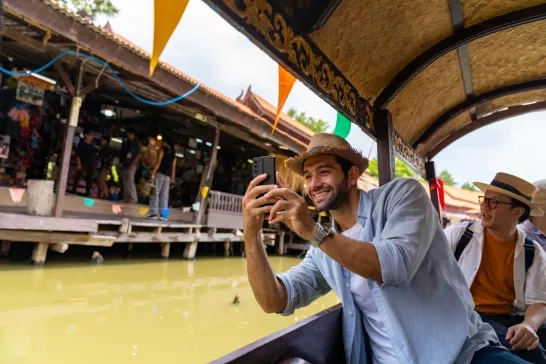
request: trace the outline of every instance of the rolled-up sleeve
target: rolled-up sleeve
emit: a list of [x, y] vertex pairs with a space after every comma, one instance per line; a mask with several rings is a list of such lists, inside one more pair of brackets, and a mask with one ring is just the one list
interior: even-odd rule
[[542, 303], [546, 304], [546, 281], [545, 277], [546, 271], [546, 252], [541, 248], [539, 244], [535, 242], [535, 255], [533, 261], [533, 263], [526, 274], [525, 293], [525, 304], [529, 305], [538, 303]]
[[423, 260], [439, 227], [439, 219], [424, 188], [417, 180], [405, 179], [397, 182], [386, 198], [384, 207], [385, 222], [382, 232], [376, 236], [373, 242], [377, 251], [381, 267], [383, 285], [404, 286], [409, 284]]
[[277, 278], [283, 283], [286, 289], [288, 300], [286, 308], [280, 314], [286, 316], [293, 314], [296, 309], [307, 306], [315, 300], [330, 291], [330, 287], [324, 278], [314, 260], [315, 248], [312, 247], [307, 253], [304, 259], [300, 264], [281, 274], [277, 274]]

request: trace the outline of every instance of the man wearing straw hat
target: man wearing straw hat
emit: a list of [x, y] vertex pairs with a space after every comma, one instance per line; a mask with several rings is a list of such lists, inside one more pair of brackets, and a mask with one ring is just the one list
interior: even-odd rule
[[[343, 307], [343, 338], [347, 363], [435, 363], [525, 363], [501, 346], [491, 326], [482, 322], [474, 307], [468, 287], [449, 247], [438, 217], [423, 186], [415, 179], [400, 179], [368, 192], [360, 191], [357, 186], [358, 178], [367, 167], [369, 161], [343, 139], [331, 134], [320, 133], [313, 136], [306, 152], [285, 162], [287, 167], [305, 178], [307, 192], [318, 211], [328, 210], [334, 219], [332, 224], [315, 223], [303, 198], [288, 188], [277, 173], [277, 185], [259, 185], [267, 176], [259, 176], [251, 182], [243, 199], [244, 236], [249, 281], [257, 301], [265, 312], [288, 315], [332, 290], [340, 297]], [[274, 275], [259, 235], [266, 213], [271, 224], [281, 222], [312, 245], [302, 262], [285, 273]]]
[[529, 217], [533, 218], [545, 215], [540, 207], [532, 202], [536, 189], [534, 185], [518, 177], [504, 173], [498, 173], [490, 184], [476, 182], [475, 184], [485, 195], [480, 197], [481, 223], [469, 224], [459, 224], [446, 229], [446, 235], [467, 282], [474, 300], [476, 310], [484, 321], [492, 325], [503, 345], [513, 350], [516, 355], [534, 363], [546, 363], [546, 357], [544, 349], [539, 342], [537, 331], [546, 320], [546, 254], [539, 244], [526, 236], [524, 232], [517, 229], [518, 223], [525, 221]]
[[[546, 249], [546, 215], [541, 216], [531, 216], [524, 222], [517, 227], [527, 234], [527, 235], [540, 244], [543, 249]], [[546, 178], [538, 181], [534, 182], [536, 188], [536, 192], [533, 201], [539, 207], [546, 212]]]

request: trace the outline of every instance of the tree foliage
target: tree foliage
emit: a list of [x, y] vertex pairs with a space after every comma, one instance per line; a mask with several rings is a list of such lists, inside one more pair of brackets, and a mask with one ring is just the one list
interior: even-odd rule
[[455, 186], [456, 186], [457, 183], [456, 183], [454, 178], [448, 171], [444, 170], [440, 172], [438, 176], [443, 181], [444, 185]]
[[461, 187], [463, 189], [477, 192], [478, 191], [479, 191], [473, 184], [469, 182], [465, 182]]
[[298, 112], [294, 109], [290, 108], [287, 113], [288, 115], [307, 127], [317, 133], [322, 133], [327, 130], [329, 126], [324, 120], [320, 119], [316, 119], [312, 117], [307, 116], [305, 112]]
[[[395, 178], [415, 178], [416, 174], [404, 163], [400, 160], [396, 158], [395, 161]], [[377, 178], [379, 174], [378, 167], [378, 162], [377, 158], [374, 158], [369, 161], [368, 173], [373, 177]]]
[[69, 7], [74, 8], [77, 14], [91, 21], [95, 20], [96, 16], [101, 15], [111, 16], [119, 14], [119, 9], [113, 4], [111, 0], [56, 0], [59, 2]]

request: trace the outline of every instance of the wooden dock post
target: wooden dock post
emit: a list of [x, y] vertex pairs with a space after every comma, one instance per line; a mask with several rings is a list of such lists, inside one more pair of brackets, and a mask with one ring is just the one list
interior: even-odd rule
[[11, 244], [11, 242], [9, 241], [2, 241], [0, 249], [0, 257], [6, 257], [8, 256]]
[[49, 244], [47, 243], [36, 243], [35, 247], [33, 251], [31, 260], [33, 265], [42, 265], [45, 263], [49, 246]]
[[232, 246], [231, 241], [230, 239], [226, 239], [224, 242], [224, 253], [225, 257], [230, 257], [232, 254]]
[[170, 254], [170, 242], [165, 242], [161, 244], [161, 257], [165, 259], [168, 259]]
[[279, 234], [280, 234], [279, 239], [278, 254], [282, 256], [285, 254], [285, 241], [284, 243], [285, 237], [285, 231], [280, 231]]
[[200, 237], [200, 228], [196, 228], [196, 233], [194, 241], [188, 243], [187, 242], [184, 250], [183, 257], [186, 259], [190, 259], [190, 260], [195, 258], [197, 247]]

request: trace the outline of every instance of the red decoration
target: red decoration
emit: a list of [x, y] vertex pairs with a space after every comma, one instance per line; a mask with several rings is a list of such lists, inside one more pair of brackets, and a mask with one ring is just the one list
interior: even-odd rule
[[430, 181], [430, 190], [433, 191], [437, 191], [440, 205], [441, 209], [445, 211], [445, 202], [444, 187], [443, 180], [439, 178], [436, 178]]

